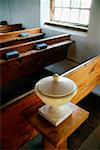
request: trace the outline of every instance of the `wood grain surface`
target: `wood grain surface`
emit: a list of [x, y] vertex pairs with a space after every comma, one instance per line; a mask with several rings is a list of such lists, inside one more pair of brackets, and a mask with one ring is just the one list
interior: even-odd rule
[[[24, 43], [16, 45], [6, 47], [2, 48], [0, 48], [0, 58], [2, 58], [2, 57], [5, 53], [10, 51], [10, 52], [14, 50], [16, 50], [21, 53], [24, 52], [32, 50], [35, 48], [36, 44], [43, 43], [49, 44], [48, 45], [57, 43], [58, 41], [58, 43], [61, 42], [65, 41], [66, 40], [70, 40], [70, 35], [68, 34], [62, 34], [64, 35], [59, 35], [55, 36], [42, 39], [41, 39], [34, 41]], [[39, 30], [36, 31], [39, 32]]]
[[88, 61], [73, 69], [69, 71], [62, 75], [62, 76], [67, 77], [71, 79], [77, 84], [78, 88], [78, 92], [76, 96], [72, 99], [72, 102], [76, 104], [77, 103], [87, 95], [98, 85], [100, 85], [100, 55], [98, 55], [98, 56]]
[[[23, 77], [30, 74], [38, 71], [49, 65], [57, 62], [62, 60], [66, 58], [67, 54], [68, 47], [74, 42], [72, 40], [68, 40], [69, 36], [67, 35], [60, 35], [62, 36], [58, 36], [50, 38], [49, 38], [42, 40], [34, 41], [34, 45], [32, 41], [31, 45], [30, 42], [25, 44], [19, 45], [18, 47], [16, 46], [17, 49], [11, 49], [13, 50], [17, 50], [20, 52], [19, 57], [15, 58], [14, 58], [7, 60], [0, 59], [1, 77], [0, 84], [2, 85], [6, 84], [11, 81], [12, 81], [21, 77]], [[39, 50], [35, 50], [37, 49], [35, 48], [37, 43], [41, 43], [39, 42], [44, 42], [48, 44], [47, 48]], [[1, 55], [2, 57], [4, 53], [11, 50], [9, 47], [8, 49], [4, 49], [0, 51]], [[6, 73], [7, 71], [7, 75]]]
[[[41, 134], [42, 134], [44, 138], [52, 144], [54, 148], [58, 148], [61, 147], [61, 144], [76, 130], [87, 118], [89, 114], [88, 112], [72, 103], [68, 103], [68, 105], [72, 110], [72, 115], [71, 115], [64, 121], [59, 125], [56, 127], [54, 126], [49, 122], [41, 116], [40, 116], [38, 112], [38, 108], [44, 103], [40, 102], [38, 103], [25, 111], [23, 113], [25, 117], [36, 130]], [[45, 145], [45, 149], [49, 149], [48, 148], [49, 144]]]
[[10, 32], [23, 29], [22, 26], [22, 24], [13, 24], [11, 25], [4, 25], [0, 26], [0, 33], [3, 33]]
[[[0, 34], [0, 48], [6, 47], [19, 44], [32, 41], [35, 40], [37, 40], [43, 38], [44, 34], [44, 33], [41, 32], [41, 28], [34, 28], [32, 29], [28, 29], [17, 31], [16, 31], [5, 33]], [[22, 33], [26, 33], [30, 35], [29, 36], [23, 37], [18, 36]]]

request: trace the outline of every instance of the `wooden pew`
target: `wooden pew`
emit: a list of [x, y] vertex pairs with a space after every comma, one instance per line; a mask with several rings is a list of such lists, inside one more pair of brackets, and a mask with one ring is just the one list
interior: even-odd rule
[[[70, 35], [68, 34], [64, 34], [60, 35], [49, 37], [42, 39], [41, 39], [34, 41], [20, 44], [12, 46], [4, 47], [5, 48], [0, 48], [0, 57], [1, 59], [6, 52], [10, 52], [14, 50], [16, 50], [21, 53], [24, 52], [30, 51], [31, 50], [35, 48], [36, 44], [43, 43], [45, 42], [46, 44], [50, 45], [54, 44], [58, 42], [62, 42], [66, 40], [70, 40]], [[40, 28], [39, 31], [37, 29], [36, 32], [40, 32]]]
[[100, 85], [100, 55], [99, 55], [95, 57], [82, 64], [77, 67], [76, 67], [73, 69], [61, 75], [67, 77], [73, 80], [78, 86], [78, 92], [77, 94], [72, 100], [73, 103], [76, 104], [92, 91], [96, 86], [96, 85]]
[[0, 28], [0, 33], [3, 33], [15, 31], [24, 29], [22, 26], [22, 24], [13, 24], [11, 25], [1, 25]]
[[[1, 48], [5, 47], [19, 44], [32, 41], [35, 40], [40, 39], [44, 37], [44, 32], [43, 34], [41, 28], [34, 28], [32, 29], [28, 29], [17, 31], [10, 32], [8, 33], [4, 33], [0, 34], [0, 48]], [[24, 37], [19, 36], [22, 34], [24, 34], [23, 33], [28, 35]]]
[[[33, 105], [37, 104], [40, 100], [36, 95], [34, 92], [34, 89], [30, 91], [21, 96], [14, 99], [10, 102], [9, 103], [4, 105], [1, 109], [1, 114], [2, 132], [0, 132], [0, 140], [2, 149], [12, 149], [16, 150], [17, 149], [26, 142], [27, 142], [37, 135], [38, 134], [36, 130], [32, 128], [28, 122], [23, 118], [22, 113], [24, 110]], [[74, 98], [73, 97], [72, 102], [76, 104], [80, 101], [89, 93], [96, 87], [96, 85], [100, 84], [100, 56], [98, 56], [78, 66], [62, 75], [71, 79], [77, 84], [78, 88], [78, 92]], [[9, 131], [8, 129], [9, 126]]]
[[[74, 42], [75, 41], [70, 40], [70, 35], [66, 34], [58, 36], [56, 36], [31, 42], [23, 44], [18, 44], [20, 45], [8, 47], [0, 50], [0, 58], [1, 75], [1, 79], [0, 84], [3, 85], [8, 83], [9, 82], [19, 78], [22, 77], [26, 76], [32, 73], [34, 73], [44, 68], [44, 67], [54, 63], [62, 60], [66, 58], [67, 52], [67, 48], [70, 47], [68, 46]], [[12, 51], [15, 50], [16, 50], [20, 52], [20, 53], [19, 57], [10, 59], [8, 60], [3, 60], [3, 55], [7, 52]], [[47, 48], [46, 49], [36, 50], [36, 44], [40, 44], [38, 43], [44, 43], [48, 44]]]

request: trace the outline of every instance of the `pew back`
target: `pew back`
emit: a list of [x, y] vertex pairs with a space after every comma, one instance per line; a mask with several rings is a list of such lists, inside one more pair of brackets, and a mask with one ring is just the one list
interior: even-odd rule
[[74, 98], [73, 97], [72, 102], [76, 104], [92, 91], [97, 85], [100, 85], [100, 55], [99, 55], [95, 57], [73, 69], [67, 72], [62, 75], [63, 76], [67, 77], [71, 79], [77, 84], [78, 88], [78, 92]]
[[0, 28], [0, 33], [3, 33], [15, 31], [19, 30], [24, 29], [22, 26], [22, 24], [15, 24], [11, 25], [1, 25]]
[[[16, 45], [22, 43], [27, 42], [38, 39], [43, 38], [44, 34], [44, 32], [43, 34], [41, 28], [34, 28], [32, 29], [28, 29], [17, 31], [6, 33], [4, 33], [0, 34], [0, 46], [1, 48], [13, 45]], [[26, 34], [28, 36], [23, 37], [19, 36], [22, 34]]]
[[[35, 50], [36, 44], [42, 43], [46, 43], [46, 44], [50, 45], [54, 44], [58, 42], [58, 43], [61, 42], [65, 41], [66, 40], [70, 40], [70, 35], [68, 34], [61, 34], [63, 35], [59, 35], [46, 38], [37, 40], [35, 41], [24, 43], [12, 46], [5, 47], [0, 49], [0, 58], [2, 58], [2, 57], [6, 52], [10, 52], [14, 50], [16, 50], [21, 53], [24, 52], [30, 51], [31, 50]], [[36, 31], [38, 32], [37, 29]]]
[[[32, 73], [34, 73], [40, 70], [49, 65], [62, 60], [66, 58], [67, 54], [67, 52], [69, 45], [73, 43], [75, 41], [70, 40], [70, 35], [64, 35], [57, 36], [31, 42], [10, 47], [9, 48], [1, 49], [0, 52], [1, 60], [0, 58], [1, 76], [1, 82], [0, 80], [1, 85], [7, 84], [9, 82], [18, 79], [18, 78], [26, 76]], [[12, 50], [16, 50], [20, 52], [20, 53], [19, 57], [10, 59], [8, 60], [3, 60], [2, 58], [4, 53], [11, 51], [14, 51]], [[36, 44], [43, 43], [43, 42], [47, 44], [48, 45], [47, 48], [39, 50], [36, 49]], [[6, 73], [7, 71], [7, 75]]]

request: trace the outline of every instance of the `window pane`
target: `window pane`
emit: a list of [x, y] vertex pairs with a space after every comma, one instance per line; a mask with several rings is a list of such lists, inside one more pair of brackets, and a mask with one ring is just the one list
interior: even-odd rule
[[62, 0], [55, 0], [55, 7], [61, 7], [62, 5]]
[[62, 16], [62, 9], [60, 8], [55, 8], [54, 17], [55, 20], [61, 20]]
[[70, 20], [70, 22], [74, 23], [78, 23], [79, 13], [79, 9], [71, 9]]
[[92, 0], [81, 0], [81, 8], [90, 8]]
[[89, 15], [89, 10], [81, 10], [80, 12], [80, 16], [79, 23], [81, 24], [88, 25]]
[[55, 7], [54, 16], [54, 20], [59, 21], [65, 22], [76, 23], [76, 24], [78, 23], [82, 25], [88, 25], [89, 15], [89, 13], [91, 5], [92, 0], [55, 0]]
[[62, 0], [62, 6], [65, 7], [70, 7], [70, 0]]
[[71, 0], [71, 7], [79, 8], [80, 6], [80, 0]]
[[68, 22], [69, 20], [70, 9], [69, 8], [67, 9], [68, 8], [63, 8], [62, 11], [62, 16], [61, 20], [65, 22]]

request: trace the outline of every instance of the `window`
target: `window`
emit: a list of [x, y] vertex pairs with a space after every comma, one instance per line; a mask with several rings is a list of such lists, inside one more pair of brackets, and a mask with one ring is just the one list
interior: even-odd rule
[[88, 26], [89, 16], [90, 8], [92, 0], [52, 0], [51, 7], [51, 20], [53, 21], [65, 23], [69, 23], [79, 26]]

